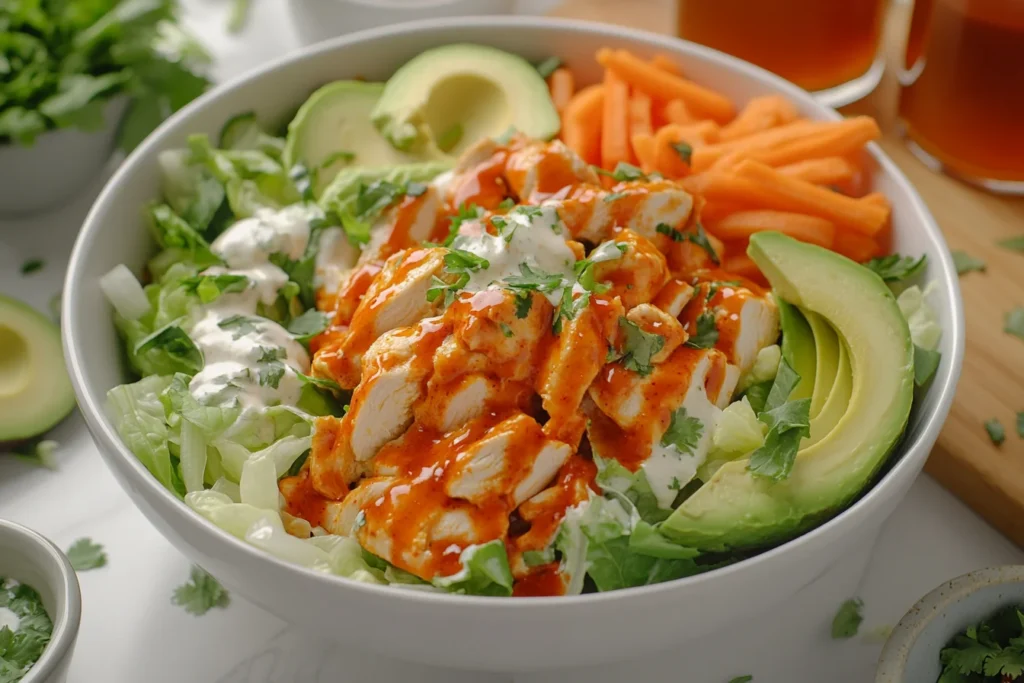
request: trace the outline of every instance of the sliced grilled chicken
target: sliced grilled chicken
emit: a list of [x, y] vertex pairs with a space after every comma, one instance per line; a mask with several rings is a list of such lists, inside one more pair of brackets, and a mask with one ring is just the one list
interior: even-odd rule
[[693, 204], [692, 196], [674, 184], [666, 181], [620, 183], [608, 191], [596, 186], [583, 186], [572, 188], [561, 196], [557, 194], [543, 203], [557, 206], [562, 219], [575, 239], [596, 244], [614, 238], [619, 229], [625, 228], [652, 240], [657, 238], [659, 224], [671, 227], [684, 225], [689, 218]]
[[612, 287], [604, 295], [610, 298], [617, 296], [621, 299], [623, 306], [628, 310], [642, 303], [650, 302], [664, 286], [670, 277], [665, 258], [652, 241], [631, 230], [621, 230], [613, 239], [614, 244], [624, 246], [625, 251], [620, 258], [598, 262], [593, 265], [595, 281], [608, 284]]
[[564, 188], [583, 183], [595, 185], [599, 183], [599, 178], [591, 167], [561, 141], [555, 140], [550, 142], [536, 142], [509, 153], [506, 164], [505, 177], [509, 187], [522, 203], [537, 203]]
[[681, 324], [677, 319], [651, 304], [642, 303], [629, 310], [625, 316], [627, 320], [634, 323], [644, 332], [660, 336], [663, 340], [661, 349], [651, 357], [651, 362], [655, 364], [661, 363], [670, 357], [677, 348], [687, 340], [688, 336]]

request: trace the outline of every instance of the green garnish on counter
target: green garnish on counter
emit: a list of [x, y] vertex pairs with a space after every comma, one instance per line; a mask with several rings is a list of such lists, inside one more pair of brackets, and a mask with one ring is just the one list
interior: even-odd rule
[[831, 628], [831, 634], [833, 639], [842, 639], [851, 638], [856, 635], [863, 620], [862, 612], [863, 604], [863, 600], [859, 599], [849, 599], [843, 602], [839, 608], [833, 620]]
[[230, 599], [228, 593], [215, 578], [198, 566], [194, 565], [191, 569], [189, 581], [175, 589], [172, 599], [173, 604], [183, 607], [188, 613], [198, 616], [203, 615], [211, 609], [215, 607], [223, 608], [228, 606]]
[[102, 567], [106, 565], [107, 559], [103, 546], [95, 543], [90, 539], [83, 538], [76, 541], [68, 550], [67, 555], [74, 569], [79, 572]]

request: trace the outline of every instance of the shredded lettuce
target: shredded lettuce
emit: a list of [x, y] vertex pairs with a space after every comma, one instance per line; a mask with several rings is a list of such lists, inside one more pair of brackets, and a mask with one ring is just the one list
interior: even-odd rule
[[433, 584], [450, 592], [474, 595], [503, 596], [510, 596], [512, 592], [513, 578], [509, 564], [504, 542], [499, 539], [487, 543], [470, 546], [464, 549], [460, 555], [462, 570], [454, 575], [436, 578]]
[[941, 338], [942, 329], [939, 324], [934, 308], [927, 302], [927, 298], [937, 285], [933, 282], [926, 286], [924, 290], [915, 285], [907, 288], [897, 296], [897, 303], [909, 325], [912, 342], [917, 346], [930, 351], [935, 351]]
[[777, 344], [762, 348], [757, 354], [754, 365], [740, 377], [736, 390], [737, 394], [743, 393], [755, 384], [773, 381], [777, 373], [782, 356], [781, 347]]
[[115, 387], [108, 392], [108, 410], [119, 434], [125, 443], [161, 484], [170, 490], [182, 494], [175, 484], [169, 446], [169, 431], [165, 418], [165, 410], [159, 394], [173, 381], [171, 377], [153, 375], [134, 383]]
[[624, 496], [635, 508], [641, 519], [653, 523], [661, 521], [671, 515], [672, 510], [659, 507], [657, 499], [651, 488], [644, 471], [639, 468], [635, 473], [631, 472], [614, 459], [602, 457], [594, 452], [594, 460], [598, 468], [596, 481], [603, 491]]

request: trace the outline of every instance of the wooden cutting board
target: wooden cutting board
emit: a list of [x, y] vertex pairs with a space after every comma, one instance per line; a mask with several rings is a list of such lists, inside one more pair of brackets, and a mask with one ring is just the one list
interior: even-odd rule
[[[1024, 234], [1024, 198], [1002, 198], [990, 195], [931, 171], [911, 155], [894, 131], [895, 107], [899, 84], [887, 76], [872, 96], [848, 108], [850, 113], [866, 113], [876, 117], [888, 133], [881, 145], [910, 179], [933, 212], [952, 250], [962, 250], [987, 262], [987, 272], [965, 274], [960, 281], [965, 310], [966, 348], [962, 374], [952, 410], [925, 470], [1020, 546], [1024, 547], [1024, 441], [1016, 430], [1016, 413], [1024, 410], [1024, 341], [1003, 332], [1004, 314], [1015, 306], [1024, 304], [1024, 253], [1014, 253], [996, 246], [995, 241]], [[566, 0], [552, 15], [600, 21], [663, 33], [675, 32], [675, 0]], [[900, 52], [909, 18], [908, 6], [894, 3], [886, 30], [886, 48], [892, 58]], [[983, 425], [990, 418], [998, 418], [1006, 429], [1006, 441], [998, 448], [991, 443]]]

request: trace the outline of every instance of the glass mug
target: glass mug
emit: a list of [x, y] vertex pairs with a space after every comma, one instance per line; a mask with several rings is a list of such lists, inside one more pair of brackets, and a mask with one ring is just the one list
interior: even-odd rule
[[824, 105], [838, 107], [860, 99], [870, 93], [880, 81], [885, 66], [880, 47], [887, 0], [678, 0], [678, 32], [681, 37], [739, 57], [772, 71], [814, 93]]

